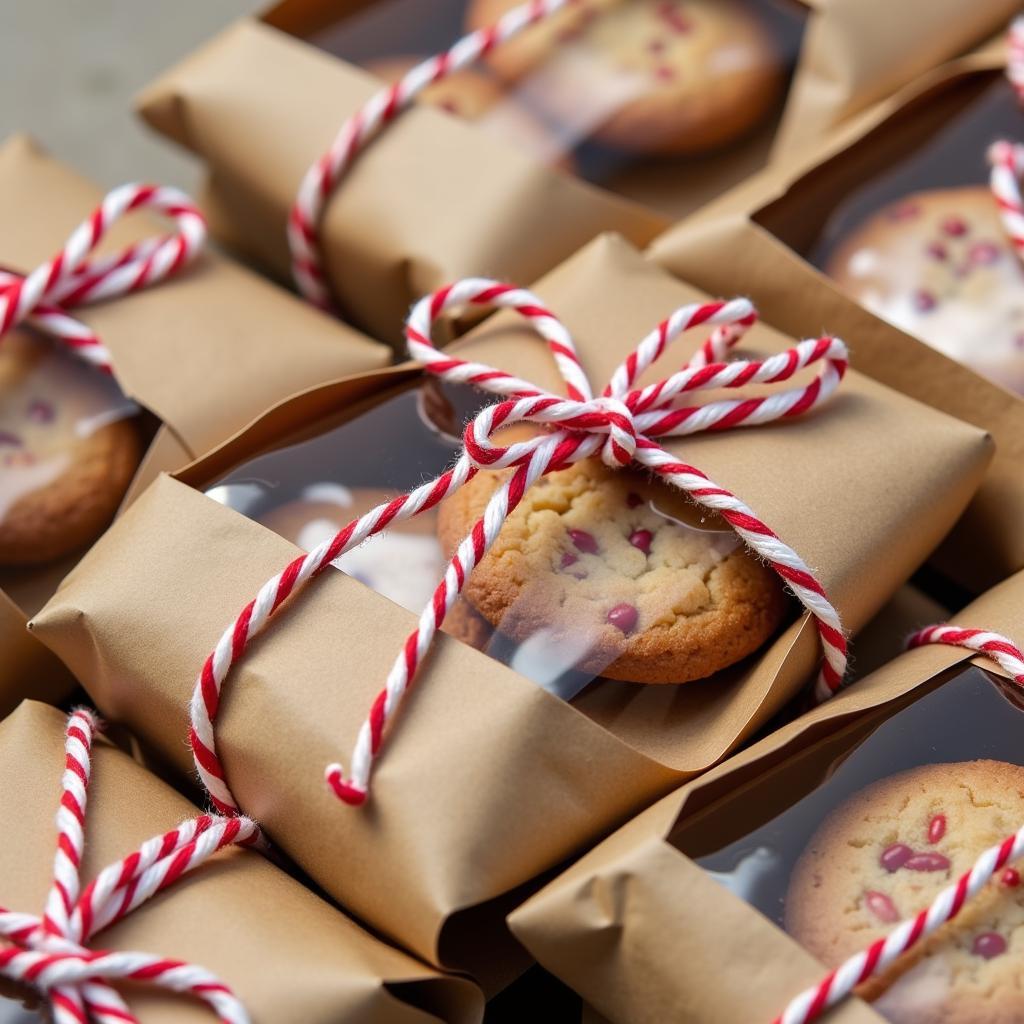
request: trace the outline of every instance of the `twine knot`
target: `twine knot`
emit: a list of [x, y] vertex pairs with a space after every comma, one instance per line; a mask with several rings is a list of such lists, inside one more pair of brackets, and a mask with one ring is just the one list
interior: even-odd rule
[[[28, 323], [61, 340], [79, 356], [105, 372], [112, 372], [111, 355], [98, 336], [87, 326], [70, 315], [69, 310], [82, 305], [141, 290], [179, 271], [199, 254], [206, 240], [206, 219], [186, 195], [174, 188], [126, 183], [107, 194], [97, 209], [75, 229], [57, 256], [26, 275], [0, 269], [0, 338], [19, 325]], [[130, 212], [146, 208], [165, 214], [175, 222], [174, 233], [149, 238], [110, 256], [89, 258], [116, 220]]]
[[225, 983], [201, 967], [144, 953], [92, 950], [87, 945], [92, 936], [120, 919], [225, 846], [251, 843], [257, 836], [257, 826], [247, 818], [202, 815], [144, 843], [135, 853], [107, 867], [82, 892], [80, 875], [83, 852], [87, 790], [91, 772], [91, 747], [99, 723], [89, 710], [77, 710], [69, 716], [65, 737], [65, 768], [57, 820], [59, 837], [53, 881], [42, 917], [0, 909], [0, 936], [10, 944], [0, 949], [0, 974], [42, 992], [59, 1023], [139, 1024], [111, 982], [119, 979], [147, 982], [204, 1000], [224, 1024], [249, 1024], [249, 1015]]

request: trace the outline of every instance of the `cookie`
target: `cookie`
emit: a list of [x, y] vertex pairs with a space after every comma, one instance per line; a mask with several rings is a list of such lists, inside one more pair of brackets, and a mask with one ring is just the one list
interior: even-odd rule
[[[424, 89], [419, 96], [420, 100], [463, 118], [531, 153], [544, 163], [572, 173], [575, 165], [568, 149], [546, 125], [505, 92], [501, 84], [492, 77], [473, 70], [465, 69], [454, 73]], [[383, 81], [394, 83], [419, 62], [419, 57], [393, 57], [370, 62], [365, 67]]]
[[987, 188], [972, 186], [919, 192], [881, 209], [842, 241], [829, 260], [825, 271], [849, 294], [868, 309], [954, 359], [1014, 391], [1024, 394], [1024, 270], [1002, 226], [995, 200]]
[[[427, 513], [391, 527], [386, 533], [372, 537], [334, 561], [334, 565], [407, 610], [418, 614], [428, 602], [443, 575], [446, 563], [434, 532], [434, 525]], [[334, 483], [325, 482], [306, 487], [302, 497], [279, 506], [257, 517], [262, 524], [308, 552], [328, 540], [352, 520], [394, 497], [394, 492], [363, 488], [350, 488]]]
[[[635, 473], [609, 470], [597, 459], [588, 459], [560, 472], [547, 475], [532, 486], [505, 525], [490, 552], [467, 580], [465, 596], [488, 622], [519, 643], [542, 632], [580, 652], [579, 668], [614, 679], [648, 683], [678, 683], [706, 677], [754, 652], [780, 624], [786, 604], [776, 575], [743, 549], [734, 533], [716, 521], [704, 521], [686, 499], [662, 484]], [[481, 473], [440, 505], [437, 530], [445, 550], [451, 552], [470, 529], [507, 473]]]
[[[919, 767], [875, 783], [846, 801], [823, 822], [795, 867], [786, 900], [786, 929], [811, 953], [831, 968], [891, 930], [895, 923], [924, 909], [942, 889], [970, 868], [981, 851], [1000, 842], [1024, 821], [1024, 768], [1000, 761], [979, 760]], [[894, 1024], [1004, 1024], [1024, 1020], [1024, 891], [1017, 868], [1007, 868], [964, 907], [959, 916], [862, 988], [865, 998], [876, 999], [875, 1008]]]
[[50, 562], [92, 543], [111, 521], [140, 462], [143, 448], [134, 414], [138, 410], [123, 397], [113, 380], [48, 341], [23, 332], [15, 332], [0, 342], [0, 566], [25, 566]]
[[[508, 81], [521, 82], [531, 99], [564, 123], [572, 123], [575, 132], [624, 149], [646, 153], [691, 154], [705, 153], [737, 139], [765, 119], [780, 101], [783, 85], [782, 60], [773, 36], [747, 4], [736, 0], [582, 0], [497, 48], [488, 59], [496, 72]], [[518, 4], [518, 0], [473, 0], [466, 17], [470, 28], [487, 27]], [[531, 89], [528, 77], [534, 77], [539, 84]]]

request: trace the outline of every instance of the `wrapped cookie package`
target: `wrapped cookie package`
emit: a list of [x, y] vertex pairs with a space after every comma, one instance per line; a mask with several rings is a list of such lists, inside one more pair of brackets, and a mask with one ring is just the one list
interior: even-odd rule
[[[480, 1018], [480, 993], [466, 980], [444, 977], [370, 935], [258, 853], [236, 848], [221, 851], [157, 897], [98, 933], [88, 945], [95, 950], [138, 951], [194, 964], [211, 971], [234, 992], [255, 1024], [333, 1022], [339, 1019], [407, 1024], [470, 1024]], [[64, 714], [53, 708], [27, 700], [0, 724], [0, 764], [6, 781], [0, 806], [3, 820], [20, 823], [3, 845], [0, 903], [7, 910], [40, 915], [52, 882], [53, 857], [57, 844], [54, 822], [64, 761]], [[84, 833], [83, 883], [88, 884], [105, 866], [127, 856], [143, 842], [197, 816], [199, 810], [104, 739], [94, 740]], [[142, 1023], [207, 1021], [211, 1012], [195, 999], [136, 981], [125, 985], [122, 993]], [[29, 993], [0, 993], [0, 1019], [20, 1021], [16, 1004]]]
[[786, 330], [807, 316], [829, 316], [840, 331], [857, 338], [856, 365], [873, 378], [991, 432], [998, 447], [992, 471], [967, 514], [934, 560], [939, 570], [975, 594], [1024, 566], [1024, 546], [1018, 526], [1024, 509], [1024, 290], [1024, 271], [1014, 239], [1013, 199], [1004, 193], [1016, 176], [1013, 145], [1024, 139], [1024, 107], [1006, 75], [1006, 48], [1003, 39], [929, 74], [799, 158], [769, 169], [662, 236], [651, 249], [652, 259], [712, 291], [733, 278], [737, 260], [760, 267], [764, 317]]
[[[693, 1023], [775, 1018], [795, 995], [926, 907], [988, 848], [1001, 845], [1024, 821], [1024, 768], [1020, 751], [1024, 712], [1021, 688], [993, 662], [957, 648], [914, 649], [862, 680], [844, 695], [785, 727], [682, 789], [593, 852], [512, 916], [513, 929], [533, 953], [615, 1022], [657, 1020], [660, 1006], [678, 999]], [[1000, 869], [958, 915], [856, 990], [874, 1014], [853, 1002], [836, 1011], [838, 1020], [930, 1024], [938, 1021], [1017, 1020], [1024, 1012], [1019, 986], [1010, 981], [1023, 942], [1019, 864]], [[956, 624], [1013, 633], [1024, 597], [1024, 575], [1018, 574], [956, 616]], [[780, 970], [751, 992], [735, 982], [758, 962]], [[612, 911], [602, 893], [629, 893]], [[694, 955], [698, 935], [705, 952]]]
[[[352, 742], [457, 540], [467, 532], [500, 474], [483, 471], [441, 504], [435, 521], [414, 519], [346, 554], [289, 603], [232, 671], [217, 718], [217, 751], [237, 801], [332, 897], [432, 964], [471, 970], [493, 990], [521, 964], [501, 922], [533, 881], [685, 778], [704, 772], [763, 726], [812, 681], [820, 655], [816, 629], [763, 566], [712, 516], [701, 517], [660, 484], [592, 458], [532, 486], [481, 565], [425, 661], [400, 723], [389, 729], [370, 807], [343, 808], [323, 781], [324, 767]], [[179, 774], [191, 771], [186, 706], [204, 661], [234, 614], [297, 554], [404, 487], [422, 484], [452, 461], [463, 424], [482, 396], [438, 386], [408, 366], [319, 388], [284, 403], [179, 477], [159, 479], [126, 513], [31, 625], [35, 634], [73, 668], [105, 715], [124, 723]], [[851, 371], [830, 401], [808, 415], [740, 431], [668, 440], [668, 448], [741, 497], [816, 570], [849, 631], [859, 630], [929, 554], [976, 489], [992, 452], [983, 433], [889, 391]], [[584, 370], [597, 389], [659, 318], [704, 298], [647, 262], [620, 239], [606, 235], [540, 282], [536, 290], [572, 331]], [[558, 392], [559, 379], [544, 341], [504, 312], [450, 350]], [[743, 340], [744, 356], [788, 350], [792, 340], [756, 325]], [[696, 330], [679, 340], [675, 366], [705, 341]], [[894, 435], [916, 454], [910, 463], [891, 450]]]
[[[616, 472], [590, 460], [534, 484], [442, 628], [471, 646], [483, 650], [556, 695], [570, 700], [601, 677], [606, 681], [677, 684], [711, 676], [757, 650], [789, 616], [780, 581], [744, 549], [738, 536], [718, 516], [701, 512], [682, 495], [636, 471]], [[471, 388], [427, 382], [381, 401], [360, 416], [311, 438], [248, 460], [206, 489], [206, 494], [247, 515], [308, 552], [328, 540], [349, 523], [444, 471], [462, 448], [462, 425], [486, 399]], [[435, 509], [398, 523], [336, 559], [335, 566], [417, 616], [430, 601], [453, 552], [481, 516], [502, 475], [484, 473]], [[526, 426], [497, 432], [496, 444], [535, 432]]]
[[[605, 1], [571, 5], [515, 38], [499, 44], [475, 67], [448, 78], [422, 93], [422, 100], [477, 124], [484, 132], [502, 137], [542, 161], [675, 217], [722, 188], [723, 165], [748, 169], [763, 165], [774, 137], [805, 24], [805, 7], [775, 0], [645, 0], [627, 4]], [[467, 31], [489, 27], [518, 5], [515, 0], [446, 0], [426, 11], [413, 0], [387, 0], [338, 15], [336, 21], [306, 36], [308, 42], [391, 83], [421, 60], [443, 51]], [[287, 19], [286, 7], [276, 17]]]
[[[777, 0], [589, 0], [554, 11], [554, 3], [538, 5], [539, 21], [451, 75], [432, 71], [415, 109], [394, 120], [389, 106], [384, 131], [351, 163], [340, 140], [328, 160], [316, 163], [342, 128], [384, 84], [397, 81], [420, 61], [448, 50], [469, 30], [486, 29], [518, 6], [514, 0], [444, 0], [427, 6], [408, 0], [321, 4], [284, 0], [257, 22], [240, 22], [149, 87], [139, 101], [142, 114], [155, 128], [201, 155], [211, 171], [206, 199], [217, 234], [258, 263], [301, 283], [310, 254], [286, 239], [286, 228], [314, 242], [316, 284], [325, 283], [351, 322], [399, 345], [396, 319], [420, 293], [480, 271], [513, 281], [534, 281], [602, 230], [615, 230], [642, 246], [669, 223], [767, 164], [773, 146], [796, 148], [921, 72], [979, 42], [1005, 22], [1013, 8], [1006, 0], [985, 0], [965, 12], [955, 0], [866, 9], [862, 0], [832, 0], [827, 4]], [[313, 189], [307, 176], [341, 160]], [[883, 14], [890, 29], [881, 40], [871, 28]], [[361, 115], [364, 127], [381, 119], [379, 107]], [[409, 168], [415, 168], [416, 188], [408, 188]]]
[[[97, 264], [73, 274], [57, 307], [47, 302], [3, 337], [0, 347], [0, 632], [6, 656], [0, 666], [0, 706], [6, 713], [20, 698], [18, 687], [27, 679], [38, 679], [34, 697], [53, 697], [70, 686], [66, 677], [25, 634], [25, 621], [39, 610], [80, 555], [105, 530], [132, 487], [139, 488], [159, 472], [180, 467], [223, 440], [274, 401], [310, 385], [385, 364], [388, 350], [318, 313], [246, 271], [210, 253], [199, 253], [171, 277], [130, 295], [99, 295], [99, 301], [86, 302], [94, 268], [119, 247], [152, 240], [158, 221], [139, 211], [102, 240]], [[6, 285], [55, 255], [76, 226], [92, 214], [102, 195], [91, 185], [40, 152], [31, 141], [17, 136], [0, 147], [0, 215], [5, 226], [0, 251]], [[70, 323], [79, 334], [69, 340], [53, 336]]]

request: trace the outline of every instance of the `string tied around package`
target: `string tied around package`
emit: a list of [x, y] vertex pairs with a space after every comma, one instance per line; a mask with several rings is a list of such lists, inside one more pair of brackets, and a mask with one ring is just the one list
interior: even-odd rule
[[206, 1003], [223, 1024], [250, 1024], [247, 1011], [228, 986], [205, 968], [148, 953], [89, 949], [91, 937], [121, 919], [225, 847], [253, 841], [258, 827], [248, 818], [201, 815], [143, 843], [135, 852], [103, 869], [83, 890], [80, 878], [85, 841], [87, 793], [91, 774], [92, 745], [100, 723], [91, 711], [80, 709], [69, 715], [65, 733], [65, 765], [57, 820], [58, 844], [51, 886], [42, 916], [0, 909], [0, 959], [0, 975], [38, 991], [46, 998], [55, 1024], [139, 1024], [112, 982], [119, 980], [143, 982], [196, 997]]
[[[216, 744], [215, 728], [223, 685], [252, 640], [290, 597], [298, 593], [339, 556], [390, 525], [430, 509], [482, 471], [513, 470], [494, 493], [483, 515], [453, 554], [443, 578], [406, 641], [357, 736], [348, 776], [337, 763], [325, 770], [329, 788], [345, 803], [361, 804], [368, 795], [372, 762], [381, 749], [384, 735], [448, 611], [529, 487], [540, 477], [596, 454], [612, 466], [636, 465], [722, 517], [757, 555], [773, 568], [814, 618], [824, 655], [816, 689], [822, 700], [840, 688], [847, 664], [847, 646], [839, 616], [812, 570], [740, 498], [662, 448], [656, 439], [755, 426], [805, 415], [830, 399], [843, 377], [849, 360], [845, 343], [831, 336], [807, 340], [767, 359], [723, 361], [757, 318], [748, 299], [692, 303], [678, 309], [649, 333], [614, 372], [608, 386], [596, 398], [566, 326], [531, 292], [489, 279], [469, 278], [419, 300], [406, 321], [409, 354], [429, 373], [448, 383], [470, 385], [500, 399], [479, 412], [464, 429], [464, 447], [453, 466], [438, 477], [371, 510], [266, 582], [221, 636], [198, 676], [190, 706], [190, 739], [198, 775], [220, 813], [239, 813]], [[439, 351], [429, 337], [436, 320], [447, 312], [464, 308], [512, 310], [524, 318], [548, 345], [567, 392], [560, 396], [497, 368]], [[703, 324], [714, 330], [685, 368], [648, 386], [636, 382], [681, 334]], [[786, 382], [813, 363], [821, 366], [809, 383], [757, 396], [688, 404], [694, 392]], [[541, 436], [505, 445], [495, 443], [493, 433], [517, 422], [541, 426]]]
[[[1024, 172], [1024, 146], [1004, 139], [996, 141], [988, 149], [987, 156], [990, 167], [990, 189], [996, 202], [1003, 227], [1018, 257], [1024, 259], [1024, 198], [1021, 191], [1020, 179]], [[1019, 16], [1012, 21], [1007, 34], [1006, 76], [1016, 93], [1020, 103], [1024, 105], [1024, 16]]]
[[[896, 960], [941, 926], [955, 918], [966, 903], [979, 892], [1009, 863], [1024, 854], [1024, 824], [1018, 830], [982, 853], [971, 868], [939, 893], [927, 908], [898, 924], [886, 935], [852, 956], [826, 975], [818, 984], [794, 997], [772, 1024], [809, 1024], [852, 993], [860, 985], [883, 972]], [[1024, 652], [1007, 637], [991, 631], [940, 624], [927, 627], [913, 634], [905, 645], [910, 649], [936, 644], [956, 646], [983, 654], [995, 661], [1019, 686], [1024, 687]]]
[[[200, 253], [206, 241], [206, 220], [187, 195], [175, 188], [131, 183], [112, 189], [88, 218], [74, 230], [58, 254], [26, 275], [0, 270], [0, 338], [19, 325], [28, 324], [60, 340], [81, 358], [108, 374], [113, 370], [110, 353], [96, 333], [69, 313], [76, 307], [126, 295], [146, 288], [180, 271]], [[117, 220], [129, 213], [144, 209], [164, 214], [174, 222], [174, 232], [145, 239], [114, 254], [100, 257], [90, 256]]]
[[325, 268], [320, 231], [327, 203], [358, 156], [377, 135], [403, 112], [424, 89], [473, 63], [524, 30], [545, 20], [578, 0], [528, 0], [507, 13], [491, 26], [469, 32], [443, 53], [420, 62], [395, 83], [382, 88], [344, 122], [327, 151], [307, 170], [299, 186], [287, 223], [287, 238], [291, 259], [292, 276], [301, 295], [322, 309], [334, 311]]

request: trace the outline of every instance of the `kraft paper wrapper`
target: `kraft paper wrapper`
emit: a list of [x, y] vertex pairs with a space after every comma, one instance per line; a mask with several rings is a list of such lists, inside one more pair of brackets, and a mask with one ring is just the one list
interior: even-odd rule
[[[644, 245], [668, 224], [663, 218], [576, 179], [544, 167], [519, 150], [436, 110], [418, 107], [405, 112], [363, 152], [330, 202], [322, 232], [329, 279], [347, 317], [377, 337], [401, 345], [401, 325], [409, 305], [423, 294], [460, 277], [481, 273], [518, 282], [533, 281], [603, 230], [616, 230]], [[229, 221], [246, 254], [290, 281], [285, 223], [303, 173], [325, 151], [344, 121], [380, 87], [373, 77], [257, 21], [238, 22], [147, 89], [138, 104], [143, 117], [158, 130], [200, 155], [212, 171], [206, 199], [217, 211], [213, 222]]]
[[[895, 5], [882, 0], [796, 0], [794, 8], [805, 7], [807, 20], [781, 122], [744, 145], [731, 147], [724, 154], [700, 161], [705, 171], [686, 169], [687, 187], [703, 197], [691, 209], [720, 192], [722, 179], [736, 180], [737, 165], [747, 165], [747, 174], [763, 165], [769, 149], [782, 156], [821, 138], [839, 124], [934, 67], [974, 47], [986, 37], [1004, 28], [1019, 8], [1018, 0], [984, 0], [966, 7], [961, 0], [905, 0]], [[347, 15], [372, 6], [377, 0], [282, 0], [263, 14], [263, 22], [303, 38], [331, 27]], [[650, 200], [663, 203], [672, 186], [667, 180], [661, 188], [652, 191]], [[678, 180], [678, 168], [670, 168]]]
[[[321, 779], [325, 764], [345, 756], [415, 617], [340, 573], [328, 572], [286, 611], [249, 653], [226, 688], [218, 741], [238, 800], [317, 881], [355, 913], [429, 961], [468, 967], [493, 987], [511, 962], [496, 924], [530, 880], [551, 869], [687, 776], [704, 771], [764, 724], [813, 674], [819, 653], [814, 627], [800, 618], [747, 664], [710, 682], [678, 687], [605, 687], [568, 705], [490, 658], [442, 634], [386, 744], [369, 805], [358, 811], [340, 806]], [[312, 432], [317, 421], [380, 389], [381, 379], [355, 378], [284, 404], [178, 480], [164, 476], [140, 497], [69, 578], [32, 627], [78, 675], [107, 716], [124, 723], [183, 772], [191, 771], [185, 710], [197, 673], [219, 635], [264, 581], [285, 565], [297, 548], [195, 490], [273, 439]], [[809, 417], [765, 428], [677, 441], [669, 447], [742, 496], [815, 567], [853, 631], [868, 620], [920, 562], [959, 514], [989, 461], [989, 442], [982, 433], [852, 373], [830, 405]], [[538, 284], [539, 294], [571, 327], [588, 374], [598, 389], [640, 337], [678, 305], [699, 297], [614, 236], [603, 236]], [[559, 382], [546, 346], [520, 322], [502, 315], [483, 324], [458, 350], [550, 388]], [[790, 341], [764, 326], [749, 335], [752, 351], [784, 348]], [[704, 340], [697, 331], [665, 363], [676, 367]], [[413, 371], [397, 368], [382, 379], [408, 382]], [[902, 438], [898, 458], [890, 441]]]
[[[260, 855], [250, 851], [227, 849], [107, 930], [98, 933], [90, 945], [95, 949], [144, 951], [201, 965], [218, 975], [246, 1005], [255, 1024], [333, 1024], [338, 1021], [409, 1024], [443, 1021], [469, 1024], [480, 1019], [482, 1000], [470, 982], [439, 974], [377, 940]], [[11, 910], [41, 914], [51, 881], [56, 842], [54, 822], [64, 761], [64, 714], [40, 703], [26, 702], [0, 725], [0, 771], [6, 783], [0, 792], [0, 820], [18, 825], [7, 829], [0, 853], [0, 905]], [[144, 841], [198, 814], [198, 809], [105, 740], [95, 742], [85, 832], [84, 882], [89, 882], [104, 866], [127, 855]], [[143, 1024], [203, 1024], [213, 1017], [201, 1002], [138, 983], [124, 990], [130, 1005]]]
[[1017, 0], [985, 0], [965, 5], [961, 0], [912, 0], [892, 3], [887, 0], [813, 0], [797, 67], [773, 150], [774, 159], [784, 159], [817, 142], [842, 123], [938, 65], [972, 48], [990, 35], [1003, 29], [1020, 8]]
[[649, 250], [650, 257], [681, 277], [711, 292], [733, 291], [743, 279], [755, 280], [758, 307], [767, 320], [786, 332], [812, 324], [826, 324], [850, 343], [855, 367], [884, 384], [986, 430], [996, 441], [996, 459], [977, 497], [933, 561], [943, 572], [977, 593], [1024, 566], [1024, 401], [866, 311], [777, 236], [779, 231], [812, 230], [817, 217], [842, 191], [883, 170], [894, 154], [904, 154], [932, 134], [1002, 72], [1006, 59], [999, 44], [928, 76], [834, 135], [827, 145], [796, 162], [771, 169], [666, 233]]
[[[178, 276], [142, 292], [77, 310], [73, 314], [96, 330], [113, 354], [118, 382], [126, 394], [157, 415], [165, 426], [140, 468], [140, 479], [151, 479], [159, 472], [180, 468], [225, 439], [277, 401], [311, 385], [385, 364], [389, 351], [225, 259], [208, 252]], [[31, 139], [16, 135], [0, 145], [0, 267], [27, 272], [56, 253], [73, 230], [97, 206], [103, 194], [97, 187], [43, 153]], [[6, 593], [13, 603], [0, 618], [0, 649], [11, 650], [11, 682], [32, 680], [50, 659], [41, 652], [24, 663], [16, 653], [27, 651], [25, 621], [43, 605], [26, 603], [19, 592], [54, 586], [59, 578], [51, 566], [17, 573], [18, 583]], [[137, 212], [114, 226], [101, 251], [110, 251], [167, 228], [164, 221]], [[40, 696], [34, 687], [13, 697]], [[0, 711], [7, 685], [0, 685]]]
[[[688, 1024], [743, 1024], [774, 1019], [793, 995], [821, 980], [826, 971], [789, 936], [711, 878], [670, 843], [669, 836], [676, 824], [797, 752], [970, 660], [999, 675], [995, 663], [958, 648], [934, 646], [908, 652], [832, 699], [670, 795], [606, 840], [511, 915], [511, 929], [543, 966], [570, 985], [612, 1023], [645, 1024], [673, 1019]], [[1024, 573], [1019, 573], [980, 598], [951, 620], [956, 624], [1018, 635], [1024, 614]], [[830, 1024], [880, 1024], [881, 1018], [859, 1000], [849, 1000], [827, 1016]]]

